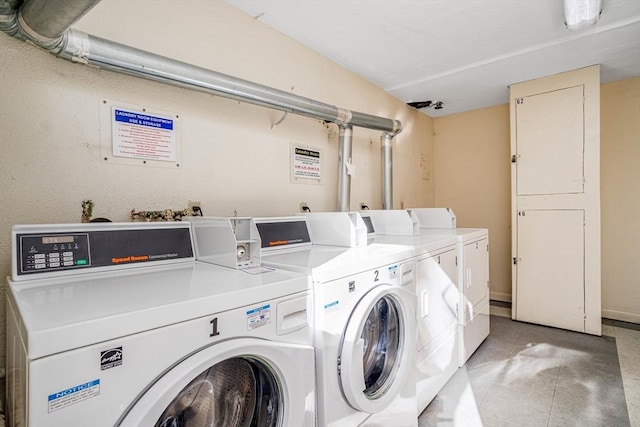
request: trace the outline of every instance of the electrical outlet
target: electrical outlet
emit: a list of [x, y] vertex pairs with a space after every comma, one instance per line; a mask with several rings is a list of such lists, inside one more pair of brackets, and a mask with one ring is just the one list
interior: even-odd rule
[[309, 207], [307, 202], [303, 201], [299, 203], [300, 208], [300, 212], [304, 213], [305, 212], [309, 212], [311, 211]]
[[188, 203], [188, 208], [193, 209], [195, 207], [199, 208], [201, 204], [201, 202], [199, 201], [195, 201], [189, 200]]
[[360, 202], [360, 209], [363, 210], [367, 210], [369, 209], [368, 205], [364, 202]]

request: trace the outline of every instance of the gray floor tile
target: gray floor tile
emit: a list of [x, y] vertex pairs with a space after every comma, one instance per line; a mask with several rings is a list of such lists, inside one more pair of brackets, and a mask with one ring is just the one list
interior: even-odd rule
[[614, 337], [606, 336], [601, 337], [573, 332], [567, 332], [565, 346], [570, 349], [581, 351], [593, 355], [609, 355], [617, 357], [617, 351]]
[[629, 426], [631, 417], [627, 413], [625, 390], [622, 385], [621, 365], [623, 360], [630, 366], [626, 381], [632, 388], [640, 383], [640, 376], [635, 374], [636, 349], [640, 344], [635, 335], [624, 341], [625, 353], [618, 359], [616, 340], [611, 337], [599, 337], [514, 321], [505, 317], [491, 316], [491, 335], [469, 360], [465, 366], [461, 368], [419, 418], [420, 426], [483, 426], [487, 427], [510, 426]]
[[436, 426], [440, 427], [447, 426], [482, 426], [478, 408], [488, 389], [487, 385], [483, 386], [474, 383], [467, 374], [463, 367], [455, 374], [419, 417], [419, 427]]
[[521, 326], [518, 330], [519, 334], [516, 340], [516, 344], [523, 345], [547, 344], [557, 346], [562, 349], [566, 343], [568, 331], [549, 327], [524, 323], [521, 323]]
[[518, 388], [498, 386], [492, 388], [489, 394], [480, 406], [480, 415], [485, 426], [503, 425], [520, 426], [546, 426], [549, 418], [553, 400], [553, 392], [546, 390], [540, 390], [534, 387], [528, 388], [522, 387]]
[[619, 403], [624, 401], [624, 393], [619, 386], [610, 389], [605, 385], [596, 382], [586, 385], [558, 386], [554, 397], [551, 415], [555, 422], [570, 420], [578, 425], [587, 426], [629, 426], [629, 418], [626, 410], [626, 406]]

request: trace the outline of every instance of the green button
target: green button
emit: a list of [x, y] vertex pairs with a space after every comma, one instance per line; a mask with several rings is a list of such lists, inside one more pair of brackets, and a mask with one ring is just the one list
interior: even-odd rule
[[87, 264], [87, 260], [80, 259], [82, 260], [76, 260], [76, 265], [85, 265]]

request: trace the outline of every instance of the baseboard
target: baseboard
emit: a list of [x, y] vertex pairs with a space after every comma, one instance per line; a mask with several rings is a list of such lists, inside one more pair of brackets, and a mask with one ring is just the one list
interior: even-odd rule
[[511, 294], [496, 292], [490, 292], [490, 299], [492, 300], [506, 302], [512, 303], [512, 296]]
[[632, 313], [626, 312], [607, 309], [602, 309], [602, 317], [609, 319], [616, 320], [633, 323], [640, 324], [640, 313]]

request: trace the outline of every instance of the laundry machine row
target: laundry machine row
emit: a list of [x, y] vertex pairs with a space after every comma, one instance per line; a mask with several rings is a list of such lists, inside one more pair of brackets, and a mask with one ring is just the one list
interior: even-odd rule
[[489, 234], [486, 228], [458, 228], [455, 214], [451, 208], [417, 208], [411, 210], [416, 216], [420, 224], [421, 235], [441, 237], [454, 237], [457, 242], [456, 249], [458, 260], [458, 286], [460, 297], [458, 308], [458, 317], [460, 328], [460, 342], [459, 365], [463, 366], [490, 333], [490, 292], [489, 269]]
[[[484, 326], [481, 316], [469, 315], [469, 340], [457, 340], [454, 305], [461, 306], [455, 283], [458, 270], [451, 267], [462, 254], [451, 255], [461, 239], [438, 233], [390, 238], [382, 233], [403, 233], [396, 211], [387, 211], [385, 223], [377, 222], [382, 232], [372, 243], [372, 216], [355, 213], [323, 213], [281, 218], [192, 218], [190, 223], [148, 223], [15, 226], [12, 233], [12, 273], [7, 290], [8, 356], [7, 390], [9, 426], [74, 426], [77, 420], [91, 420], [92, 425], [215, 425], [332, 426], [417, 425], [416, 409], [426, 405], [454, 371], [451, 355], [479, 344], [477, 330]], [[473, 304], [467, 301], [468, 313], [475, 313]]]
[[417, 319], [418, 329], [416, 374], [417, 414], [421, 413], [456, 371], [458, 367], [463, 365], [489, 334], [488, 233], [486, 229], [456, 229], [455, 215], [451, 209], [441, 208], [402, 210], [366, 210], [361, 212], [369, 228], [370, 240], [382, 243], [406, 244], [415, 248], [416, 275]]
[[[12, 274], [7, 283], [7, 422], [12, 427], [124, 426], [241, 425], [280, 426], [315, 426], [315, 372], [310, 295], [307, 275], [273, 268], [262, 270], [256, 266], [229, 268], [195, 260], [191, 223], [93, 223], [87, 224], [14, 226], [12, 232]], [[199, 235], [199, 244], [207, 248], [206, 236]], [[239, 257], [234, 243], [232, 256]]]

